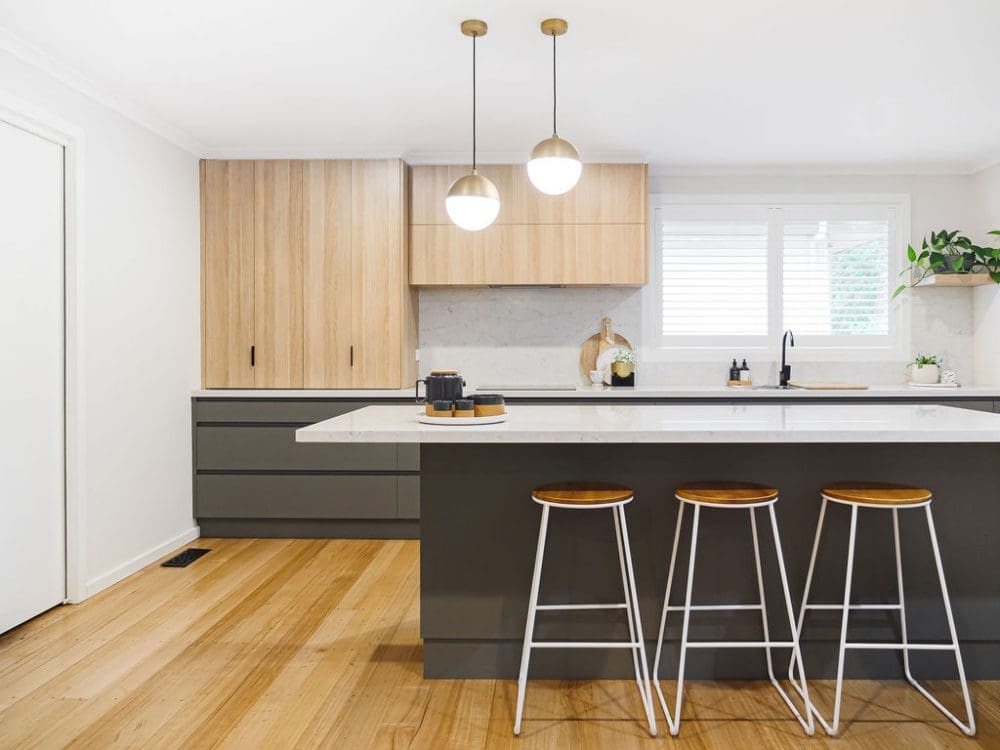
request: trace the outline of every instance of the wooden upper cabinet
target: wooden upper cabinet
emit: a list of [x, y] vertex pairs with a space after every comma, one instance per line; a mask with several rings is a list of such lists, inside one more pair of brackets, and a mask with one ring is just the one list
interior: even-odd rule
[[304, 161], [256, 161], [255, 166], [255, 230], [254, 237], [255, 297], [254, 332], [255, 357], [254, 386], [260, 388], [303, 388], [303, 263], [305, 228], [304, 219]]
[[496, 223], [479, 232], [469, 232], [452, 225], [443, 206], [450, 183], [469, 169], [461, 166], [417, 166], [412, 169], [410, 240], [410, 283], [414, 285], [462, 286], [501, 285], [642, 285], [647, 279], [647, 169], [645, 164], [585, 164], [579, 184], [563, 196], [547, 196], [531, 186], [525, 165], [486, 165], [478, 171], [494, 180], [501, 195], [501, 210]]
[[407, 166], [397, 160], [320, 160], [202, 161], [203, 387], [308, 388], [399, 388], [410, 384], [415, 377], [417, 295], [408, 284]]
[[253, 387], [254, 370], [251, 366], [254, 320], [254, 178], [253, 161], [202, 161], [200, 166], [201, 212], [202, 380], [204, 387]]
[[306, 163], [305, 196], [304, 204], [306, 232], [303, 271], [304, 301], [304, 388], [353, 388], [351, 358], [353, 309], [352, 220], [352, 162], [347, 160], [319, 160]]
[[354, 382], [359, 388], [362, 383], [374, 388], [399, 387], [402, 358], [402, 348], [389, 343], [400, 341], [403, 333], [403, 293], [406, 286], [406, 270], [403, 195], [405, 181], [402, 162], [393, 160], [357, 160], [352, 163], [352, 253], [353, 367]]

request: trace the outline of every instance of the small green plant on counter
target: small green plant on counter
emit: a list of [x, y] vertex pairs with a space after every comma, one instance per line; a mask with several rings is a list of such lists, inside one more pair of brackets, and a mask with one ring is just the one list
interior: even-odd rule
[[618, 346], [615, 351], [614, 360], [612, 364], [612, 372], [622, 378], [628, 377], [635, 369], [637, 359], [634, 350], [623, 346]]
[[919, 368], [921, 368], [925, 366], [940, 365], [941, 361], [937, 355], [924, 355], [917, 355], [910, 365]]
[[[976, 245], [966, 236], [959, 234], [958, 230], [942, 230], [930, 234], [930, 240], [924, 238], [919, 252], [909, 244], [907, 248], [908, 266], [901, 271], [900, 276], [910, 274], [910, 281], [899, 286], [893, 294], [893, 299], [907, 289], [917, 285], [930, 275], [940, 273], [955, 273], [960, 274], [983, 273], [988, 274], [995, 283], [1000, 284], [1000, 248], [983, 247]], [[992, 236], [1000, 236], [1000, 230], [993, 230], [987, 233]]]

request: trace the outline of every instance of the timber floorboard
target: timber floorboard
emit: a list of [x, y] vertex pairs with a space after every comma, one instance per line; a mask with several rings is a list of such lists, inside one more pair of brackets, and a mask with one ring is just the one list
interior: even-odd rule
[[[441, 750], [587, 748], [786, 748], [906, 750], [1000, 749], [1000, 681], [972, 683], [979, 734], [967, 739], [903, 682], [856, 681], [846, 682], [841, 736], [806, 738], [768, 682], [688, 682], [680, 737], [671, 739], [658, 713], [659, 738], [648, 737], [634, 681], [530, 681], [522, 737], [511, 735], [516, 682], [505, 680], [423, 680], [419, 619], [419, 541], [200, 539], [191, 544], [213, 551], [185, 569], [167, 569], [154, 564], [79, 605], [55, 608], [0, 637], [0, 748], [227, 748], [368, 748]], [[955, 710], [961, 706], [956, 682], [933, 683]], [[822, 709], [830, 710], [832, 683], [812, 683]], [[673, 695], [673, 683], [664, 682], [665, 693]]]

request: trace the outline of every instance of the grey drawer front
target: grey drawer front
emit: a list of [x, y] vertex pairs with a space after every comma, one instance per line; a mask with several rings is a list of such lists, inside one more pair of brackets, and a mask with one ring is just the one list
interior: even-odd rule
[[420, 481], [419, 476], [397, 476], [397, 516], [402, 519], [420, 519]]
[[397, 517], [396, 476], [264, 475], [198, 475], [196, 516], [205, 518], [356, 519], [391, 519]]
[[398, 469], [396, 444], [361, 444], [295, 443], [295, 427], [275, 426], [198, 426], [197, 431], [196, 470], [307, 470], [392, 471]]
[[[380, 402], [362, 401], [316, 401], [300, 399], [291, 399], [278, 401], [258, 399], [231, 399], [207, 400], [197, 399], [195, 412], [197, 421], [201, 423], [210, 422], [243, 422], [247, 423], [266, 422], [298, 423], [309, 424], [324, 420]], [[396, 400], [388, 399], [384, 403], [394, 403]]]

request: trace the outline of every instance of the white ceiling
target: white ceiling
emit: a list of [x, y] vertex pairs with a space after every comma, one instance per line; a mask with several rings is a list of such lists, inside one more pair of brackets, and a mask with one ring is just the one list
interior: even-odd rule
[[457, 29], [462, 18], [479, 17], [489, 22], [490, 33], [479, 41], [480, 148], [485, 160], [520, 158], [550, 132], [550, 44], [537, 29], [541, 18], [560, 14], [569, 20], [569, 34], [560, 39], [560, 134], [576, 143], [585, 159], [643, 158], [659, 169], [787, 169], [971, 171], [1000, 160], [1000, 0], [670, 0], [476, 1], [442, 0], [173, 0], [159, 3], [146, 0], [0, 0], [0, 25], [109, 92], [183, 132], [207, 156], [403, 155], [414, 161], [465, 159], [469, 147], [471, 41]]

